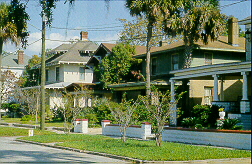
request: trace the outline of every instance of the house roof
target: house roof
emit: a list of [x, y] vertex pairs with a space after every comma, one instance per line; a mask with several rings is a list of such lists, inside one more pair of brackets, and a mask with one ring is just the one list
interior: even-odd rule
[[[116, 46], [116, 44], [106, 43], [101, 43], [101, 44], [97, 50], [101, 47], [103, 47], [106, 51], [111, 52], [112, 52], [112, 48]], [[146, 52], [146, 47], [144, 46], [136, 46], [136, 54], [140, 54]]]
[[46, 61], [47, 65], [50, 64], [70, 63], [86, 63], [90, 58], [90, 56], [81, 56], [80, 54], [81, 52], [90, 51], [94, 51], [97, 49], [98, 45], [90, 41], [78, 41], [78, 42], [71, 44], [63, 44], [58, 47], [57, 47], [50, 52], [56, 54], [50, 58]]
[[10, 53], [12, 54], [9, 54], [6, 56], [2, 58], [2, 68], [21, 68], [19, 67], [24, 68], [25, 66], [26, 65], [27, 65], [29, 60], [31, 57], [27, 55], [24, 54], [24, 64], [18, 64], [18, 54]]
[[[228, 37], [226, 36], [220, 36], [218, 39], [218, 40], [211, 42], [211, 41], [206, 45], [201, 41], [196, 42], [195, 44], [199, 46], [198, 48], [200, 49], [204, 49], [222, 51], [230, 51], [245, 52], [245, 38], [239, 37], [239, 45], [237, 46], [232, 46], [232, 45], [228, 43]], [[167, 45], [160, 47], [153, 47], [151, 48], [151, 52], [152, 54], [159, 53], [165, 51], [172, 51], [176, 49], [181, 48], [185, 45], [184, 44], [183, 40], [180, 40], [180, 41]], [[146, 52], [145, 52], [135, 55], [138, 56], [142, 56], [146, 54]]]

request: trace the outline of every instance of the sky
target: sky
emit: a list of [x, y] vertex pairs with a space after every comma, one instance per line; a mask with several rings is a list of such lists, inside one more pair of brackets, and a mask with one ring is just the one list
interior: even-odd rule
[[[47, 28], [46, 35], [46, 49], [51, 49], [55, 48], [60, 45], [66, 43], [70, 43], [66, 41], [80, 39], [80, 31], [88, 31], [89, 35], [89, 40], [93, 41], [99, 44], [103, 42], [110, 43], [114, 43], [119, 37], [119, 33], [123, 28], [123, 24], [118, 20], [121, 19], [133, 20], [134, 18], [130, 16], [129, 10], [125, 6], [125, 0], [112, 0], [108, 3], [102, 0], [75, 0], [74, 6], [69, 6], [69, 4], [64, 4], [64, 0], [60, 0], [57, 4], [56, 9], [53, 10], [53, 20], [51, 28]], [[40, 15], [41, 11], [41, 7], [39, 4], [39, 0], [30, 0], [27, 4], [27, 12], [30, 16], [30, 20], [28, 23], [28, 29], [29, 33], [28, 44], [29, 44], [25, 50], [25, 54], [30, 56], [35, 55], [41, 55], [41, 28], [42, 20]], [[251, 0], [220, 0], [221, 12], [229, 16], [233, 16], [241, 20], [251, 15]], [[9, 52], [14, 52], [22, 48], [17, 47], [7, 42], [4, 46], [4, 51]], [[8, 2], [11, 0], [0, 0], [1, 1]], [[241, 27], [243, 30], [244, 28], [242, 25]], [[26, 2], [25, 0], [21, 1]]]

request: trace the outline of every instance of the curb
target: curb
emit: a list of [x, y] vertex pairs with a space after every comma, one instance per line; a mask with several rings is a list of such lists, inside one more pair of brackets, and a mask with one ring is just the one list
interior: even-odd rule
[[104, 153], [91, 151], [83, 150], [67, 147], [60, 146], [37, 142], [24, 140], [20, 139], [16, 139], [15, 141], [17, 141], [27, 143], [34, 144], [42, 146], [45, 146], [49, 147], [54, 148], [65, 150], [72, 151], [80, 153], [83, 153], [95, 155], [103, 156], [112, 158], [117, 159], [129, 161], [135, 163], [144, 163], [147, 161], [132, 158], [123, 156], [116, 155]]
[[102, 156], [111, 158], [123, 160], [135, 163], [180, 163], [178, 164], [185, 163], [223, 163], [221, 162], [225, 163], [233, 161], [235, 161], [239, 163], [243, 163], [244, 162], [250, 164], [251, 162], [251, 158], [234, 158], [216, 159], [197, 160], [185, 161], [151, 161], [136, 159], [128, 157], [116, 155], [104, 153], [91, 151], [83, 150], [67, 147], [59, 146], [50, 144], [42, 143], [31, 141], [19, 139], [14, 140], [16, 141], [33, 144], [44, 146], [65, 150], [72, 151], [80, 153], [84, 153], [89, 154]]

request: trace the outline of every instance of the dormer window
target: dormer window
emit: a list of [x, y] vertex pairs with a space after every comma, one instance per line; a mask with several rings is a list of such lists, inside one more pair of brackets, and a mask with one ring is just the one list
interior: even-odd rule
[[85, 50], [83, 51], [78, 51], [80, 52], [80, 56], [90, 56], [95, 52], [91, 50]]

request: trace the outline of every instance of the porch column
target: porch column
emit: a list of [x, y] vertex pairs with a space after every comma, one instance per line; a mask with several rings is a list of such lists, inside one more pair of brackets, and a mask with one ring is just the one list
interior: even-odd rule
[[222, 78], [220, 81], [220, 101], [224, 101], [224, 81]]
[[170, 90], [171, 98], [170, 103], [173, 104], [170, 110], [171, 110], [170, 125], [175, 126], [177, 126], [177, 105], [175, 99], [175, 80], [171, 79], [170, 81], [171, 85], [171, 92]]
[[218, 92], [218, 76], [216, 73], [214, 76], [213, 74], [214, 80], [214, 94], [213, 101], [219, 101]]
[[241, 73], [243, 76], [243, 88], [242, 89], [243, 93], [242, 100], [248, 100], [248, 79], [247, 78], [248, 72], [241, 72]]
[[242, 99], [240, 103], [240, 111], [241, 113], [245, 113], [250, 112], [250, 102], [248, 98], [248, 77], [247, 79], [248, 72], [241, 72], [241, 73], [243, 76], [243, 80], [242, 95]]

